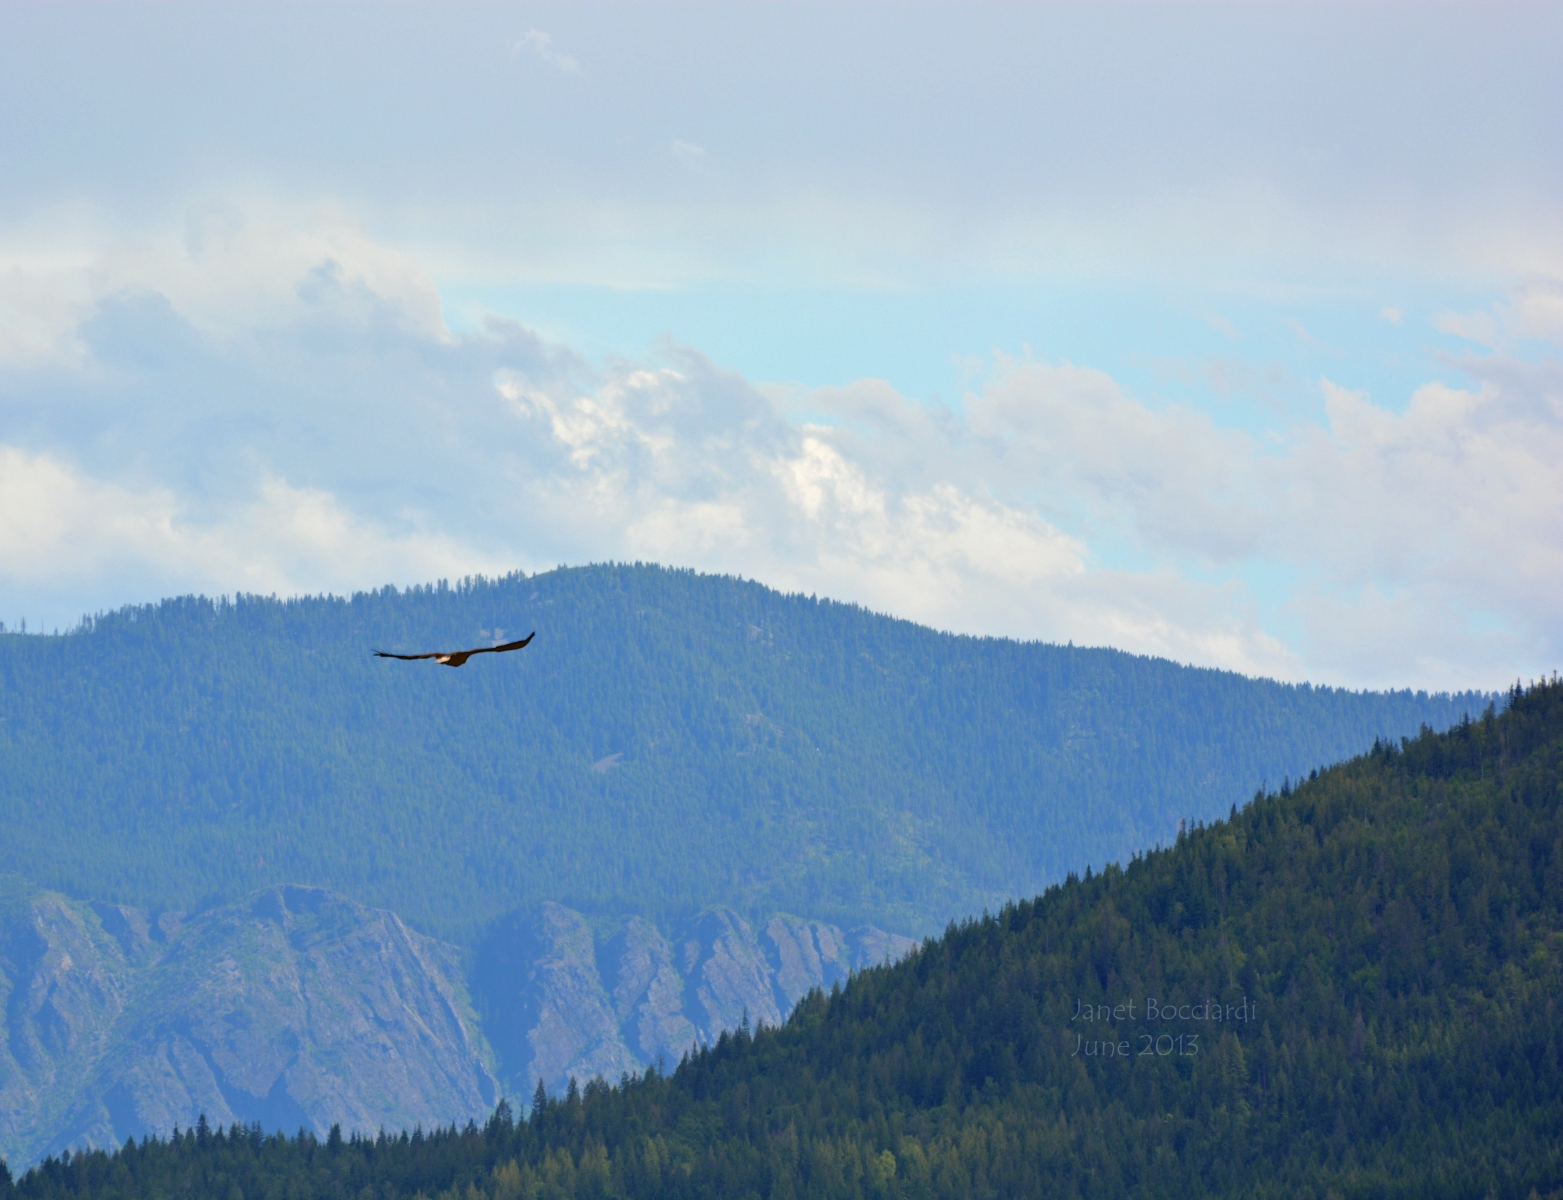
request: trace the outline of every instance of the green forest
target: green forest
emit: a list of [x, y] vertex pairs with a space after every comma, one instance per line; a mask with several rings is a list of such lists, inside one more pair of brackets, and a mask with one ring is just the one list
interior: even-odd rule
[[1502, 712], [1392, 743], [1184, 829], [1171, 846], [1048, 888], [1041, 896], [953, 926], [905, 962], [855, 975], [843, 989], [810, 995], [782, 1028], [742, 1029], [672, 1069], [536, 1098], [523, 1118], [502, 1104], [485, 1126], [327, 1139], [205, 1127], [43, 1163], [10, 1186], [25, 1200], [101, 1197], [427, 1197], [438, 1200], [580, 1197], [1471, 1197], [1563, 1196], [1563, 1020], [1563, 685], [1556, 680], [1509, 694]]
[[[951, 917], [1036, 892], [1082, 862], [1115, 860], [1174, 837], [1180, 820], [1211, 820], [1253, 792], [1391, 739], [1481, 713], [1489, 696], [1354, 692], [1283, 684], [1113, 651], [953, 636], [815, 597], [781, 594], [750, 581], [623, 564], [314, 599], [177, 599], [102, 615], [63, 636], [0, 636], [0, 868], [54, 890], [156, 910], [196, 910], [281, 881], [324, 886], [397, 912], [427, 932], [468, 943], [497, 915], [546, 899], [586, 912], [675, 919], [719, 902], [751, 914], [779, 911], [927, 935]], [[461, 669], [375, 659], [370, 652], [466, 648], [532, 633], [527, 650], [474, 659]]]

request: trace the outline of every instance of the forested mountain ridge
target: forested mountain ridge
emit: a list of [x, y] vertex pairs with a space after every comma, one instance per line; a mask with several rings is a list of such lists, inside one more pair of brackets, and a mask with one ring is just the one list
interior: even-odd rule
[[862, 972], [837, 993], [808, 997], [784, 1027], [728, 1035], [666, 1075], [655, 1073], [537, 1103], [521, 1122], [503, 1105], [483, 1127], [362, 1139], [266, 1137], [259, 1129], [210, 1130], [41, 1165], [14, 1187], [23, 1198], [337, 1195], [475, 1200], [556, 1197], [1300, 1197], [1543, 1197], [1563, 1195], [1563, 1080], [1557, 998], [1563, 991], [1563, 687], [1556, 680], [1512, 695], [1505, 713], [1375, 750], [1181, 835], [1173, 846], [1050, 888], [1041, 896], [955, 927], [899, 965]]
[[[328, 888], [393, 911], [430, 934], [468, 944], [497, 916], [548, 900], [586, 912], [677, 921], [716, 903], [758, 918], [776, 910], [924, 935], [956, 915], [1036, 890], [1084, 861], [1106, 861], [1172, 836], [1180, 818], [1214, 817], [1254, 789], [1429, 725], [1439, 729], [1487, 705], [1487, 696], [1347, 692], [1259, 680], [1111, 651], [950, 636], [843, 604], [780, 594], [754, 583], [639, 565], [591, 567], [337, 598], [179, 600], [107, 614], [62, 637], [0, 636], [0, 866], [52, 889], [152, 910], [194, 910], [285, 881]], [[369, 651], [465, 648], [536, 631], [530, 648], [456, 669], [372, 659]]]

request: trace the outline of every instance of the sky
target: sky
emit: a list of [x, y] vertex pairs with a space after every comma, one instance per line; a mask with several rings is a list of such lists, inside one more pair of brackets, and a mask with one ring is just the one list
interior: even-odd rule
[[1353, 687], [1498, 688], [1563, 666], [1563, 72], [1563, 8], [1555, 4], [624, 4], [0, 3], [0, 618], [10, 630], [70, 629], [84, 615], [179, 593], [319, 594], [606, 560], [665, 562], [827, 596], [958, 632], [1103, 645], [1256, 675]]

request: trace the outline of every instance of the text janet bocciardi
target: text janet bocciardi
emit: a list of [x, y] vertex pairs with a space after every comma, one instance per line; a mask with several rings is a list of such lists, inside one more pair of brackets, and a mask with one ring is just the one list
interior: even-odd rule
[[1078, 998], [1071, 1021], [1190, 1021], [1234, 1021], [1247, 1022], [1256, 1019], [1256, 1006], [1245, 996], [1240, 1004], [1225, 1004], [1213, 999], [1181, 1004], [1163, 1004], [1156, 998], [1146, 998], [1140, 1014], [1136, 1000], [1131, 1000], [1117, 1004], [1087, 1004]]
[[[1214, 1022], [1249, 1022], [1256, 1019], [1256, 1006], [1245, 995], [1239, 1004], [1228, 1004], [1212, 999], [1186, 1003], [1166, 1003], [1149, 996], [1142, 1005], [1134, 1000], [1113, 1004], [1087, 1004], [1078, 997], [1071, 1022]], [[1095, 1057], [1193, 1057], [1200, 1053], [1200, 1032], [1145, 1032], [1143, 1028], [1134, 1030], [1131, 1039], [1088, 1039], [1084, 1032], [1076, 1032], [1076, 1042], [1070, 1056]]]

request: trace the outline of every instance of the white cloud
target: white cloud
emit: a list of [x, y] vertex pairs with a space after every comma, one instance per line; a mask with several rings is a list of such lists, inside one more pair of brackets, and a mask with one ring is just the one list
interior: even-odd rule
[[1534, 281], [1520, 288], [1506, 311], [1507, 324], [1515, 336], [1544, 340], [1563, 349], [1563, 284], [1556, 281]]
[[0, 565], [12, 584], [46, 582], [101, 570], [114, 557], [141, 562], [162, 558], [158, 548], [168, 546], [177, 501], [167, 488], [138, 494], [113, 485], [85, 479], [51, 456], [28, 454], [13, 447], [0, 447]]
[[1302, 587], [1289, 607], [1301, 626], [1310, 665], [1318, 677], [1387, 684], [1391, 680], [1436, 681], [1439, 686], [1495, 689], [1523, 676], [1529, 680], [1541, 673], [1533, 664], [1555, 661], [1556, 639], [1549, 647], [1527, 631], [1510, 629], [1490, 620], [1491, 612], [1475, 612], [1438, 586], [1419, 581], [1414, 585], [1393, 588], [1374, 584], [1347, 590]]
[[278, 330], [346, 323], [363, 327], [389, 318], [438, 339], [447, 336], [439, 293], [425, 272], [408, 256], [369, 238], [358, 225], [329, 210], [298, 212], [257, 203], [242, 211], [229, 203], [214, 201], [193, 205], [183, 221], [127, 235], [98, 214], [78, 213], [62, 226], [41, 231], [28, 224], [0, 230], [0, 367], [84, 360], [81, 321], [104, 298], [119, 293], [158, 294], [193, 327], [225, 344]]
[[[1421, 614], [1405, 624], [1429, 634], [1415, 661], [1442, 679], [1479, 677], [1493, 654], [1542, 666], [1563, 647], [1552, 598], [1563, 588], [1563, 411], [1559, 372], [1543, 367], [1492, 372], [1473, 390], [1432, 383], [1418, 389], [1403, 414], [1377, 407], [1365, 396], [1324, 381], [1328, 425], [1292, 428], [1276, 446], [1215, 425], [1207, 416], [1173, 409], [1153, 413], [1095, 372], [1012, 363], [982, 395], [968, 399], [972, 427], [987, 443], [990, 476], [1019, 491], [1027, 476], [1047, 481], [1035, 491], [1041, 504], [1084, 503], [1095, 520], [1132, 529], [1142, 549], [1170, 561], [1201, 561], [1221, 571], [1269, 561], [1299, 570], [1306, 581], [1292, 604], [1309, 632], [1296, 650], [1337, 677], [1385, 680], [1391, 661], [1411, 662], [1406, 646], [1385, 654], [1377, 613], [1397, 607]], [[1359, 622], [1350, 619], [1349, 595], [1364, 596]], [[1309, 605], [1331, 612], [1328, 621], [1312, 619]]]
[[[1344, 37], [1334, 6], [1149, 6], [1126, 23], [1112, 6], [912, 6], [891, 23], [846, 16], [834, 6], [688, 6], [673, 19], [656, 5], [555, 6], [547, 30], [504, 28], [513, 17], [486, 5], [433, 5], [415, 19], [382, 21], [368, 40], [357, 22], [321, 20], [302, 38], [286, 6], [145, 9], [83, 24], [66, 7], [44, 6], [9, 32], [0, 109], [29, 116], [6, 124], [0, 210], [12, 215], [78, 196], [117, 214], [157, 211], [207, 187], [244, 186], [348, 204], [375, 228], [402, 230], [485, 273], [608, 283], [715, 279], [829, 285], [871, 279], [918, 286], [1088, 278], [1336, 288], [1385, 279], [1470, 282], [1563, 269], [1555, 148], [1560, 141], [1559, 29], [1540, 6], [1448, 6], [1410, 29], [1395, 17], [1365, 17]], [[659, 166], [693, 112], [701, 115], [697, 141], [720, 138], [723, 188], [691, 189]], [[592, 62], [592, 89], [530, 88], [528, 75], [582, 75]], [[287, 44], [289, 70], [276, 70], [276, 46]]]
[[1514, 289], [1506, 302], [1495, 303], [1487, 310], [1468, 313], [1443, 313], [1435, 321], [1437, 329], [1490, 348], [1510, 351], [1523, 340], [1537, 340], [1549, 343], [1554, 347], [1563, 348], [1563, 282], [1551, 279], [1533, 279]]
[[1294, 319], [1288, 319], [1284, 322], [1294, 333], [1302, 344], [1312, 350], [1337, 358], [1343, 356], [1344, 352], [1342, 348], [1323, 342], [1304, 326], [1301, 321]]
[[[296, 226], [221, 212], [178, 234], [25, 263], [29, 287], [64, 296], [38, 346], [0, 361], [0, 573], [12, 602], [67, 624], [83, 611], [177, 590], [311, 591], [607, 558], [664, 560], [846, 599], [953, 630], [1101, 644], [1250, 672], [1358, 684], [1489, 685], [1552, 665], [1563, 645], [1552, 598], [1563, 591], [1563, 376], [1556, 364], [1491, 356], [1466, 363], [1471, 386], [1424, 385], [1401, 413], [1324, 380], [1325, 421], [1249, 434], [1189, 408], [1148, 405], [1098, 369], [999, 356], [959, 407], [921, 405], [874, 379], [801, 393], [766, 389], [670, 343], [657, 361], [591, 363], [511, 322], [456, 336], [443, 326], [434, 289], [413, 261], [326, 217]], [[1550, 329], [1552, 293], [1526, 290], [1501, 309], [1507, 321]], [[1244, 579], [1291, 576], [1264, 604]]]
[[692, 170], [697, 170], [704, 166], [708, 157], [705, 149], [699, 145], [691, 142], [675, 139], [671, 144], [671, 149], [674, 156], [685, 168]]
[[1468, 314], [1444, 313], [1435, 318], [1435, 329], [1489, 348], [1496, 348], [1499, 340], [1500, 322], [1493, 314], [1480, 312]]
[[553, 37], [549, 33], [538, 30], [529, 30], [516, 40], [512, 47], [512, 55], [530, 53], [565, 74], [582, 75], [582, 69], [576, 58], [555, 48]]
[[[1146, 577], [1086, 569], [1080, 579], [1099, 589], [1111, 576], [1115, 600], [1096, 596], [1113, 643], [1224, 664], [1265, 662], [1265, 669], [1359, 684], [1401, 682], [1490, 685], [1496, 674], [1542, 670], [1563, 648], [1552, 597], [1563, 591], [1563, 376], [1549, 367], [1470, 363], [1478, 385], [1465, 390], [1434, 382], [1417, 390], [1403, 413], [1376, 406], [1363, 394], [1323, 381], [1327, 425], [1297, 425], [1266, 439], [1220, 426], [1208, 415], [1174, 407], [1153, 411], [1100, 371], [1001, 359], [982, 391], [966, 396], [963, 417], [926, 411], [875, 384], [820, 392], [811, 401], [841, 418], [830, 442], [853, 464], [869, 464], [909, 493], [947, 480], [986, 494], [1018, 513], [1037, 514], [1074, 536], [1080, 561], [1092, 566], [1089, 548], [1128, 536], [1139, 553], [1180, 578], [1237, 578], [1254, 569], [1294, 572], [1293, 596], [1280, 613], [1299, 632], [1261, 646], [1262, 625], [1240, 584], [1212, 604], [1245, 631], [1237, 642], [1214, 636], [1210, 617], [1169, 616], [1177, 589], [1157, 575], [1162, 608], [1155, 618], [1123, 616]], [[1060, 574], [1047, 587], [1053, 597], [1084, 593], [1084, 586]], [[1425, 636], [1385, 639], [1386, 614], [1399, 611], [1399, 628]]]
[[[875, 382], [818, 391], [807, 402], [839, 420], [832, 426], [790, 427], [749, 397], [748, 429], [725, 427], [722, 407], [705, 405], [702, 370], [629, 373], [572, 402], [568, 420], [551, 404], [536, 408], [576, 471], [566, 490], [572, 510], [615, 515], [584, 538], [626, 557], [663, 557], [850, 598], [947, 628], [1099, 642], [1237, 669], [1296, 677], [1320, 670], [1339, 683], [1492, 684], [1499, 663], [1542, 661], [1560, 645], [1546, 598], [1563, 585], [1563, 538], [1549, 517], [1563, 506], [1563, 419], [1495, 383], [1470, 391], [1429, 384], [1400, 415], [1326, 382], [1328, 427], [1297, 427], [1274, 445], [1185, 410], [1150, 411], [1100, 371], [1004, 360], [983, 392], [966, 397], [964, 415], [923, 408]], [[1302, 633], [1290, 643], [1268, 630], [1238, 574], [1266, 563], [1297, 570], [1302, 581], [1285, 613]], [[1090, 547], [1124, 532], [1156, 566], [1135, 571], [1102, 569]], [[1382, 637], [1394, 611], [1427, 640]], [[662, 414], [700, 409], [694, 429], [674, 430]]]
[[328, 590], [349, 591], [380, 581], [416, 582], [482, 570], [497, 571], [508, 565], [504, 559], [489, 559], [449, 537], [422, 531], [393, 532], [351, 515], [329, 492], [291, 487], [281, 478], [264, 478], [254, 495], [219, 511], [202, 510], [164, 486], [138, 490], [90, 478], [55, 456], [0, 445], [0, 579], [9, 591], [45, 596], [86, 594], [133, 580], [134, 596], [201, 591], [293, 594]]

